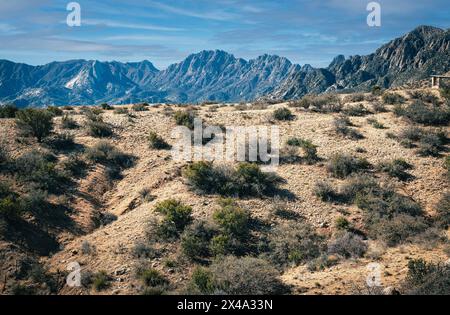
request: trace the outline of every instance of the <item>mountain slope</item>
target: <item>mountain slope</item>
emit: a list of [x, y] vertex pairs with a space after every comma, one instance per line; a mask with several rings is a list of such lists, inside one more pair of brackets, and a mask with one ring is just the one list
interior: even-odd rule
[[420, 26], [411, 32], [384, 45], [374, 53], [367, 56], [353, 56], [347, 59], [342, 55], [335, 58], [328, 68], [309, 70], [309, 74], [302, 70], [291, 74], [270, 97], [285, 99], [300, 97], [308, 93], [320, 93], [330, 90], [346, 89], [363, 90], [376, 84], [383, 87], [400, 86], [407, 83], [427, 78], [430, 74], [447, 72], [450, 68], [450, 30], [444, 30], [428, 26]]
[[288, 59], [277, 56], [264, 55], [248, 61], [219, 50], [213, 51], [204, 51], [189, 56], [181, 62], [170, 66], [165, 70], [159, 71], [148, 61], [130, 63], [75, 60], [64, 62], [55, 62], [42, 66], [32, 66], [0, 60], [0, 103], [14, 102], [19, 106], [71, 105], [94, 104], [105, 102], [120, 104], [140, 102], [199, 102], [206, 101], [229, 102], [247, 101], [260, 98], [285, 99], [297, 98], [309, 93], [320, 93], [337, 90], [365, 90], [375, 85], [386, 87], [397, 86], [423, 79], [434, 73], [444, 73], [450, 70], [450, 31], [428, 26], [420, 26], [411, 32], [384, 45], [372, 54], [365, 56], [352, 56], [347, 59], [341, 55], [336, 57], [327, 68], [318, 69], [307, 65], [301, 66], [292, 64]]

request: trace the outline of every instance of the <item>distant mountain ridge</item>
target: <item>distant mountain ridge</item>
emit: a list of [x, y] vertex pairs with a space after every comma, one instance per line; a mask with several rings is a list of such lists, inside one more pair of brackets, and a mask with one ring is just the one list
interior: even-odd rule
[[63, 62], [54, 62], [41, 66], [32, 66], [0, 59], [0, 103], [14, 102], [19, 106], [74, 105], [97, 104], [103, 102], [118, 104], [144, 102], [180, 102], [184, 103], [207, 101], [230, 102], [245, 101], [262, 98], [285, 99], [298, 98], [309, 93], [319, 93], [338, 90], [363, 90], [375, 85], [386, 87], [397, 86], [416, 80], [424, 79], [433, 73], [444, 73], [450, 71], [450, 31], [428, 26], [420, 26], [411, 32], [384, 45], [372, 54], [365, 56], [354, 56], [347, 58], [341, 55], [336, 57], [327, 68], [314, 68], [309, 65], [300, 66], [292, 63], [287, 58], [271, 55], [264, 55], [248, 61], [219, 50], [213, 51], [204, 51], [189, 56], [181, 62], [172, 65], [161, 71], [154, 67], [150, 61], [128, 63], [75, 60]]

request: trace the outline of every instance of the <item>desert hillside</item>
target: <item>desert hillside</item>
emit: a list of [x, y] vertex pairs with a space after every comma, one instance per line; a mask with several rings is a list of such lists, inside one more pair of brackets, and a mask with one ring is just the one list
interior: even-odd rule
[[[24, 117], [0, 119], [1, 169], [0, 290], [5, 294], [30, 292], [44, 294], [176, 294], [182, 293], [343, 294], [380, 292], [391, 287], [403, 294], [434, 289], [424, 284], [412, 284], [411, 273], [419, 263], [427, 264], [433, 272], [448, 274], [448, 268], [439, 269], [449, 258], [449, 185], [448, 130], [449, 114], [447, 94], [426, 88], [415, 90], [399, 89], [362, 94], [309, 96], [288, 103], [210, 104], [190, 106], [137, 104], [117, 106], [48, 108], [54, 127], [40, 142], [24, 126]], [[275, 174], [260, 173], [259, 164], [186, 163], [173, 161], [169, 147], [174, 144], [170, 134], [177, 124], [189, 126], [194, 115], [210, 126], [279, 126], [281, 138], [281, 160]], [[65, 286], [68, 265], [74, 261], [81, 265], [82, 287]], [[366, 267], [371, 263], [379, 263], [381, 282], [376, 288], [367, 288], [366, 279], [370, 272]]]

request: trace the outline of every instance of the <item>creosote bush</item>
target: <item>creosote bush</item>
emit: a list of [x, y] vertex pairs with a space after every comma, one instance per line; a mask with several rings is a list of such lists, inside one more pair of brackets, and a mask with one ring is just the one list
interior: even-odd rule
[[389, 176], [394, 177], [400, 180], [404, 181], [408, 180], [412, 178], [412, 175], [405, 171], [412, 169], [412, 165], [407, 162], [403, 159], [395, 159], [394, 161], [381, 163], [378, 167], [381, 171], [386, 172]]
[[65, 114], [62, 118], [61, 123], [61, 127], [64, 129], [75, 129], [79, 127], [77, 123], [69, 114]]
[[16, 117], [16, 113], [20, 110], [13, 104], [8, 104], [6, 105], [1, 105], [0, 108], [0, 118], [14, 118]]
[[188, 180], [188, 184], [196, 190], [202, 193], [213, 194], [217, 194], [225, 196], [238, 196], [242, 197], [249, 196], [253, 196], [260, 197], [265, 195], [269, 195], [275, 192], [278, 186], [283, 180], [275, 174], [262, 172], [258, 165], [250, 163], [240, 163], [235, 169], [228, 167], [216, 167], [210, 162], [195, 162], [187, 167], [183, 173], [184, 177]]
[[226, 235], [230, 235], [237, 238], [243, 238], [248, 234], [249, 230], [249, 225], [250, 215], [248, 211], [241, 208], [231, 199], [223, 199], [219, 201], [221, 208], [215, 211], [213, 215], [214, 220], [223, 231]]
[[39, 143], [52, 132], [53, 128], [53, 115], [49, 111], [40, 109], [27, 108], [16, 113], [16, 123], [19, 129], [27, 135], [30, 135], [36, 138]]
[[292, 107], [301, 107], [305, 109], [310, 109], [314, 111], [323, 113], [340, 112], [342, 109], [342, 103], [338, 95], [332, 94], [325, 94], [318, 96], [312, 95], [308, 95], [299, 100], [292, 101], [288, 104]]
[[448, 264], [427, 262], [422, 259], [414, 259], [408, 262], [408, 273], [405, 281], [402, 287], [402, 291], [406, 294], [415, 295], [450, 295], [450, 267]]
[[89, 136], [100, 138], [104, 138], [112, 136], [113, 132], [111, 125], [103, 121], [103, 119], [100, 115], [90, 114], [92, 115], [88, 116], [88, 120], [86, 124], [87, 131]]
[[435, 104], [429, 105], [420, 100], [416, 100], [411, 104], [403, 108], [396, 114], [406, 117], [412, 121], [418, 123], [431, 126], [447, 125], [450, 121], [450, 110], [449, 106], [445, 105], [440, 106]]
[[174, 113], [174, 117], [176, 124], [180, 126], [184, 126], [192, 130], [194, 127], [194, 123], [195, 115], [192, 111], [188, 110], [184, 110], [186, 111], [177, 111]]
[[338, 134], [348, 138], [357, 140], [363, 138], [363, 135], [353, 128], [349, 127], [353, 126], [351, 122], [348, 117], [344, 116], [340, 116], [342, 117], [335, 118], [334, 123], [333, 121], [335, 132]]
[[436, 206], [436, 215], [435, 220], [440, 227], [447, 229], [450, 225], [450, 192], [445, 192], [441, 199], [439, 201]]
[[273, 116], [274, 119], [282, 121], [292, 120], [294, 117], [291, 111], [287, 108], [279, 108], [274, 111]]
[[149, 143], [149, 144], [151, 148], [159, 150], [170, 149], [171, 146], [160, 136], [155, 132], [151, 131], [148, 137]]
[[134, 162], [134, 158], [132, 156], [122, 152], [110, 143], [106, 141], [101, 141], [92, 147], [86, 149], [85, 154], [86, 159], [93, 162], [109, 164], [122, 168], [127, 168], [132, 166]]
[[350, 232], [347, 232], [342, 235], [331, 241], [328, 245], [328, 253], [338, 255], [347, 258], [353, 257], [355, 258], [362, 257], [366, 252], [368, 247], [361, 237]]
[[386, 104], [391, 105], [402, 104], [406, 101], [404, 97], [401, 95], [397, 93], [393, 93], [384, 93], [382, 97], [383, 102]]
[[344, 178], [354, 173], [364, 171], [370, 168], [370, 163], [366, 159], [354, 157], [347, 155], [341, 154], [337, 154], [332, 156], [327, 165], [328, 171], [335, 177], [340, 178]]
[[319, 256], [324, 248], [323, 237], [316, 234], [312, 227], [304, 223], [297, 223], [293, 224], [282, 224], [273, 229], [269, 237], [269, 257], [274, 264], [282, 266], [287, 265], [297, 265], [306, 262]]
[[187, 225], [192, 221], [191, 212], [192, 214], [192, 208], [183, 204], [179, 201], [173, 199], [169, 199], [158, 203], [155, 207], [155, 212], [159, 213], [164, 215], [164, 220], [173, 224], [178, 232], [182, 232]]
[[93, 288], [97, 291], [102, 291], [106, 289], [110, 286], [110, 281], [111, 281], [110, 277], [107, 273], [107, 272], [103, 270], [92, 275], [92, 284]]
[[280, 273], [268, 262], [259, 258], [247, 257], [238, 258], [233, 256], [227, 256], [222, 259], [217, 260], [207, 269], [203, 268], [199, 268], [195, 270], [192, 276], [189, 290], [194, 294], [213, 294], [218, 293], [234, 295], [271, 295], [284, 294], [289, 292], [289, 288], [284, 285], [279, 278]]

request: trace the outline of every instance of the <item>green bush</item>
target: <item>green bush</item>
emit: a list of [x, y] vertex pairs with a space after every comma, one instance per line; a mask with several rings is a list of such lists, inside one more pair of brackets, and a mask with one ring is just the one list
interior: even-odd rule
[[450, 295], [450, 266], [447, 264], [436, 264], [427, 262], [422, 259], [414, 259], [408, 262], [408, 273], [405, 282], [402, 287], [405, 294], [416, 295]]
[[56, 168], [56, 157], [51, 154], [42, 153], [36, 150], [34, 150], [23, 154], [15, 160], [15, 167], [16, 173], [24, 181], [33, 183], [36, 187], [44, 190], [53, 191], [57, 190], [62, 183], [68, 179]]
[[229, 254], [233, 254], [234, 248], [233, 239], [228, 235], [220, 234], [215, 236], [211, 239], [209, 246], [211, 252], [213, 256], [224, 256]]
[[317, 182], [314, 188], [314, 194], [318, 197], [323, 201], [328, 202], [335, 200], [337, 198], [337, 194], [333, 187], [328, 182], [322, 181], [318, 181], [320, 182]]
[[214, 232], [205, 222], [201, 221], [193, 224], [185, 230], [181, 237], [181, 247], [185, 255], [189, 258], [194, 261], [199, 260], [206, 257], [210, 254], [209, 248], [209, 244]]
[[339, 230], [349, 230], [351, 226], [351, 223], [344, 217], [341, 216], [337, 218], [335, 222], [335, 227]]
[[412, 175], [405, 171], [412, 169], [412, 165], [406, 162], [405, 160], [401, 159], [396, 159], [390, 162], [381, 163], [378, 167], [381, 171], [386, 172], [389, 176], [397, 178], [400, 180], [404, 181], [408, 180], [412, 178]]
[[272, 262], [277, 265], [285, 265], [292, 264], [297, 265], [306, 262], [319, 256], [324, 248], [323, 238], [316, 233], [311, 226], [303, 223], [296, 223], [294, 224], [284, 224], [274, 228], [269, 237], [269, 252], [268, 254]]
[[336, 133], [345, 137], [356, 140], [364, 138], [363, 135], [356, 130], [352, 128], [349, 127], [353, 126], [348, 117], [344, 116], [342, 116], [334, 119], [334, 128]]
[[112, 110], [113, 108], [113, 107], [106, 103], [103, 103], [99, 106], [104, 110]]
[[161, 137], [155, 132], [151, 131], [148, 138], [149, 142], [150, 148], [159, 150], [170, 149], [171, 146]]
[[416, 100], [420, 100], [427, 103], [435, 104], [439, 104], [439, 98], [435, 95], [432, 93], [428, 91], [420, 91], [417, 90], [409, 92], [409, 94], [411, 98]]
[[351, 116], [365, 116], [371, 113], [369, 110], [367, 110], [363, 104], [360, 104], [356, 105], [348, 106], [344, 111], [345, 114]]
[[110, 287], [110, 277], [107, 273], [106, 271], [100, 271], [97, 273], [93, 274], [92, 279], [92, 284], [93, 288], [97, 291], [102, 291]]
[[132, 110], [138, 112], [148, 111], [148, 106], [146, 106], [143, 104], [135, 104], [132, 106]]
[[93, 137], [102, 138], [108, 137], [112, 136], [113, 132], [112, 127], [101, 119], [97, 120], [88, 120], [86, 126], [88, 134], [89, 135]]
[[405, 103], [405, 98], [401, 95], [397, 93], [384, 93], [382, 97], [383, 102], [386, 104], [392, 105], [401, 104]]
[[404, 109], [403, 116], [408, 117], [412, 122], [420, 123], [426, 125], [447, 125], [450, 121], [450, 110], [448, 106], [426, 105], [423, 101], [417, 100], [412, 103]]
[[249, 224], [250, 216], [249, 212], [241, 208], [231, 199], [222, 199], [220, 202], [221, 208], [215, 211], [213, 215], [214, 220], [225, 233], [232, 236], [239, 238], [245, 237], [249, 232]]
[[183, 231], [186, 226], [192, 221], [191, 212], [192, 214], [192, 208], [188, 206], [184, 205], [179, 201], [173, 199], [169, 199], [158, 203], [155, 207], [156, 212], [164, 215], [165, 219], [166, 220], [173, 223], [175, 227], [179, 232]]
[[317, 146], [313, 144], [310, 140], [306, 140], [298, 138], [291, 138], [287, 140], [287, 145], [292, 146], [301, 147], [304, 153], [304, 159], [309, 165], [315, 162], [320, 159], [317, 155]]
[[174, 117], [176, 124], [180, 126], [184, 126], [192, 130], [194, 127], [194, 122], [195, 116], [193, 112], [188, 110], [184, 111], [177, 111], [174, 113]]
[[8, 104], [6, 105], [0, 106], [0, 118], [15, 118], [16, 114], [19, 110], [14, 104]]
[[110, 143], [106, 141], [100, 141], [92, 147], [86, 149], [85, 154], [86, 159], [94, 162], [110, 164], [123, 168], [127, 168], [132, 166], [134, 162], [134, 158], [132, 156], [122, 152]]
[[206, 268], [202, 267], [196, 267], [192, 273], [190, 282], [188, 285], [188, 292], [195, 295], [204, 294], [213, 294], [218, 291], [216, 281], [215, 283], [214, 276], [211, 271]]
[[291, 101], [290, 104], [291, 107], [301, 107], [307, 109], [311, 109], [315, 111], [325, 113], [336, 112], [340, 112], [342, 108], [342, 104], [338, 96], [333, 94], [328, 94], [319, 96], [309, 95], [305, 96], [301, 99], [296, 101]]
[[24, 210], [24, 205], [22, 201], [17, 194], [12, 191], [8, 184], [4, 183], [0, 183], [0, 218], [8, 220], [15, 220], [19, 218], [23, 214]]
[[438, 156], [443, 149], [447, 141], [446, 135], [440, 132], [434, 132], [430, 131], [432, 132], [427, 132], [422, 135], [419, 141], [418, 146], [418, 153], [423, 156]]
[[19, 111], [16, 115], [16, 123], [20, 130], [26, 134], [31, 135], [36, 138], [38, 142], [42, 142], [42, 140], [50, 134], [53, 129], [53, 116], [49, 111], [38, 109], [29, 108]]
[[280, 109], [276, 109], [273, 114], [273, 118], [277, 120], [284, 121], [288, 120], [292, 120], [294, 117], [291, 111], [287, 108], [278, 108]]
[[450, 87], [443, 87], [442, 89], [441, 87], [440, 93], [441, 97], [447, 100], [448, 101], [450, 101]]
[[74, 135], [70, 133], [64, 132], [65, 133], [55, 134], [51, 137], [47, 138], [45, 142], [53, 149], [56, 150], [69, 150], [74, 148], [76, 144], [74, 140], [75, 139]]
[[75, 129], [79, 127], [77, 123], [69, 114], [65, 114], [62, 118], [61, 123], [61, 127], [64, 129]]
[[64, 112], [63, 111], [63, 110], [58, 107], [54, 106], [48, 106], [47, 109], [47, 111], [51, 113], [54, 117], [58, 116], [62, 116]]
[[155, 269], [151, 268], [152, 269], [143, 270], [139, 271], [137, 275], [143, 282], [146, 286], [153, 287], [163, 287], [168, 286], [169, 282], [162, 273]]
[[435, 219], [439, 226], [440, 226], [447, 229], [450, 225], [450, 192], [445, 192], [444, 194], [436, 206], [436, 215]]
[[370, 168], [370, 163], [366, 159], [354, 157], [347, 155], [341, 154], [337, 154], [332, 156], [327, 165], [328, 171], [335, 177], [340, 178], [344, 178], [354, 173], [366, 170]]
[[401, 243], [405, 242], [409, 240], [413, 237], [426, 231], [429, 226], [426, 223], [421, 217], [414, 217], [410, 215], [404, 214], [398, 214], [391, 218], [384, 218], [370, 227], [370, 234], [383, 241], [389, 246], [394, 246]]
[[224, 167], [214, 167], [213, 163], [209, 162], [197, 162], [188, 166], [183, 173], [184, 177], [188, 180], [188, 184], [201, 193], [218, 194], [225, 196], [255, 196], [259, 197], [273, 193], [277, 188], [278, 184], [282, 182], [281, 178], [272, 173], [265, 173], [261, 171], [258, 165], [249, 163], [240, 163], [236, 169]]

